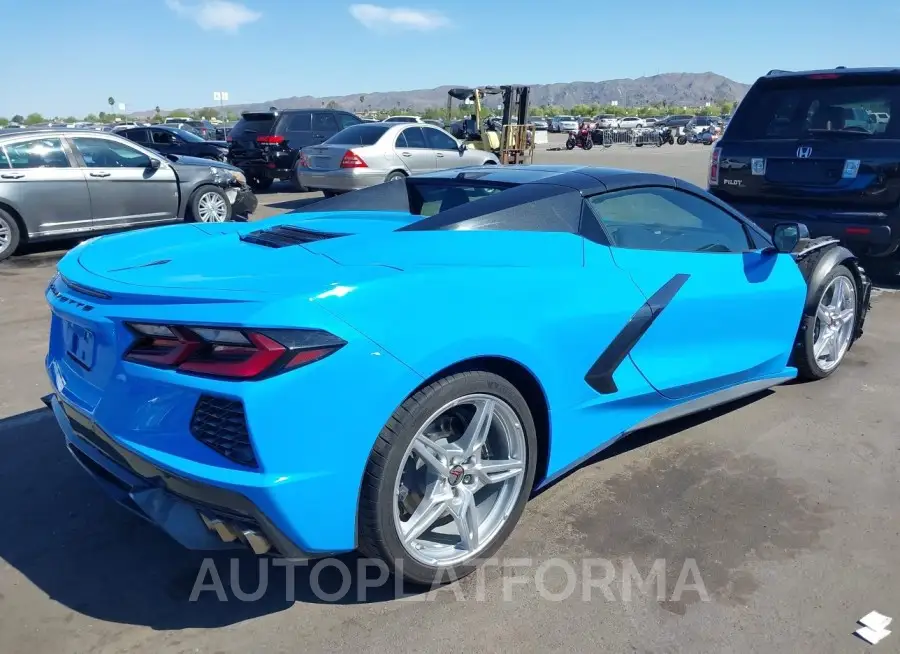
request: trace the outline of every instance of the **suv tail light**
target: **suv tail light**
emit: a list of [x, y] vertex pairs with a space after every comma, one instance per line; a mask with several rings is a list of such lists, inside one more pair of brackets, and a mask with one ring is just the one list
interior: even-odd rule
[[125, 361], [158, 367], [172, 368], [182, 372], [226, 379], [246, 380], [267, 377], [294, 369], [325, 358], [345, 345], [345, 341], [327, 332], [320, 330], [251, 329], [134, 323], [125, 323], [137, 338], [125, 355]]
[[256, 142], [261, 144], [276, 145], [284, 143], [285, 139], [283, 136], [259, 136], [256, 138]]
[[708, 177], [708, 184], [710, 187], [719, 185], [719, 165], [721, 152], [720, 148], [716, 147], [711, 150]]
[[348, 150], [344, 155], [340, 163], [340, 168], [367, 168], [368, 166], [364, 160], [351, 150]]

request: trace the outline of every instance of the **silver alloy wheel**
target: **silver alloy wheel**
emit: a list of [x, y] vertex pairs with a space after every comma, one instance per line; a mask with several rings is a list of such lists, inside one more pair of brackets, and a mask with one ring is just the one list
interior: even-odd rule
[[227, 200], [218, 193], [210, 191], [202, 194], [198, 202], [198, 219], [202, 222], [224, 222], [228, 214], [228, 207]]
[[833, 369], [841, 362], [852, 340], [856, 310], [856, 292], [852, 280], [842, 275], [833, 279], [822, 294], [817, 310], [814, 328], [813, 353], [817, 364], [824, 373]]
[[412, 440], [404, 456], [395, 484], [394, 521], [399, 538], [405, 549], [415, 560], [429, 566], [455, 565], [472, 559], [487, 548], [507, 521], [522, 493], [526, 467], [527, 448], [523, 429], [516, 413], [509, 404], [497, 397], [485, 394], [471, 394], [459, 398], [445, 405], [428, 418]]
[[2, 216], [0, 216], [0, 254], [2, 254], [10, 247], [12, 238], [12, 228]]

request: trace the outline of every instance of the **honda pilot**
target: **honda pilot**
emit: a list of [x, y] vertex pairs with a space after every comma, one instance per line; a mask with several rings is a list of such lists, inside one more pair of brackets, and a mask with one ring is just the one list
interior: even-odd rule
[[900, 238], [900, 118], [892, 119], [896, 111], [900, 116], [900, 69], [839, 69], [803, 72], [772, 71], [752, 85], [711, 154], [708, 177], [709, 190], [771, 232], [778, 222], [795, 221], [806, 223], [811, 236], [832, 236], [840, 239], [862, 259], [870, 272], [893, 276], [898, 270]]
[[258, 192], [269, 188], [275, 180], [295, 180], [294, 170], [300, 149], [306, 146], [319, 144], [347, 127], [361, 123], [361, 119], [352, 113], [324, 108], [257, 112], [245, 112], [229, 134], [229, 161], [244, 172], [251, 187]]

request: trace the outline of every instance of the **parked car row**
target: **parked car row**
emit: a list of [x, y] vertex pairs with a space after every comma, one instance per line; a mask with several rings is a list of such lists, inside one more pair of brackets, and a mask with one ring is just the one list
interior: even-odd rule
[[[186, 221], [221, 222], [249, 216], [257, 208], [257, 200], [241, 170], [217, 158], [200, 158], [173, 153], [163, 154], [157, 150], [164, 144], [155, 142], [139, 143], [115, 133], [62, 128], [41, 130], [19, 129], [0, 131], [0, 261], [11, 256], [21, 243], [84, 237], [126, 229]], [[167, 133], [178, 132], [173, 127], [140, 128], [152, 142], [152, 129]]]

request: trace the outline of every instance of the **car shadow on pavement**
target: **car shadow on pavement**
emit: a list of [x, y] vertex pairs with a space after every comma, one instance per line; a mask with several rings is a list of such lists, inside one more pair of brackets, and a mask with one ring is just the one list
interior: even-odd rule
[[297, 210], [316, 203], [324, 199], [324, 196], [319, 195], [314, 197], [307, 197], [277, 202], [267, 203], [267, 206], [274, 209], [278, 209], [290, 212], [291, 211]]
[[536, 497], [580, 469], [597, 464], [620, 455], [670, 437], [705, 423], [713, 421], [726, 414], [754, 403], [773, 394], [774, 390], [766, 389], [749, 396], [659, 425], [638, 430], [620, 437], [611, 444], [607, 446], [535, 493]]
[[[99, 620], [152, 627], [157, 630], [220, 627], [289, 609], [294, 603], [378, 603], [422, 592], [414, 587], [396, 588], [393, 581], [374, 585], [370, 581], [384, 571], [361, 565], [355, 554], [328, 559], [328, 565], [300, 564], [290, 568], [273, 565], [274, 559], [233, 552], [202, 553], [186, 550], [163, 533], [109, 499], [66, 450], [58, 425], [46, 408], [0, 420], [0, 505], [7, 533], [0, 541], [0, 559], [14, 569], [0, 570], [0, 576], [20, 574], [55, 601], [76, 612]], [[224, 594], [213, 592], [217, 577]], [[190, 601], [194, 589], [205, 589], [196, 594], [196, 601]], [[246, 599], [262, 587], [259, 598]], [[15, 584], [14, 578], [4, 584], [7, 588]]]

